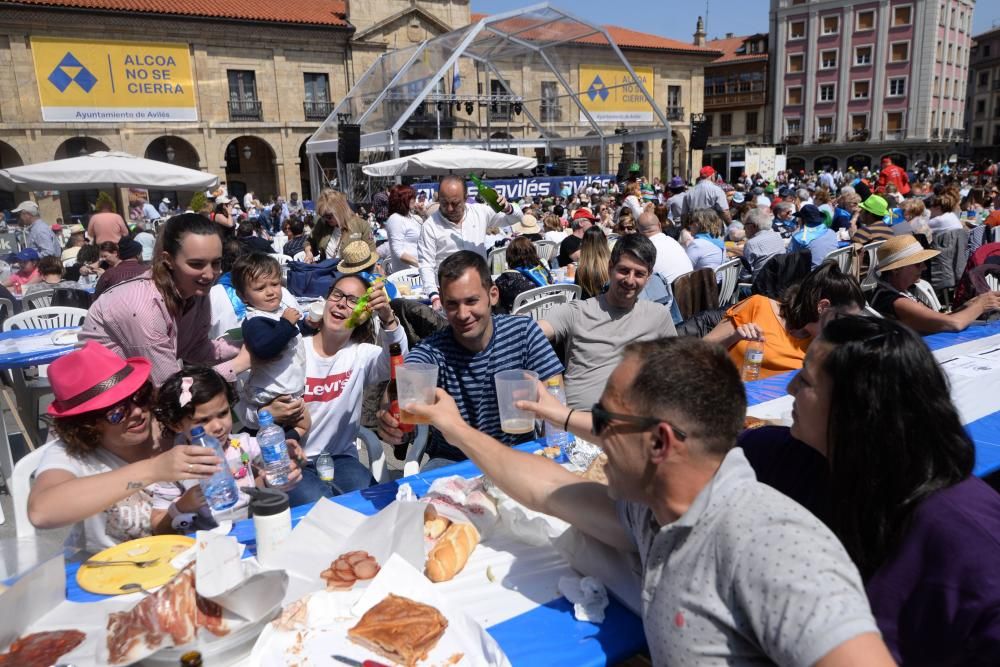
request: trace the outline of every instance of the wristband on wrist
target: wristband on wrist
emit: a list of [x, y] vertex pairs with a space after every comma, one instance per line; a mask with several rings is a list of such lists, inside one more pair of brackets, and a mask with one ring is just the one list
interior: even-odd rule
[[570, 409], [569, 413], [567, 415], [566, 419], [564, 423], [563, 431], [568, 431], [568, 427], [570, 419], [572, 415], [576, 410], [577, 409]]

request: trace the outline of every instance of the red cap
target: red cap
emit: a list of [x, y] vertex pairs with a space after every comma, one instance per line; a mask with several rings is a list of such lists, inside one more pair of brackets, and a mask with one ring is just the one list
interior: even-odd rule
[[586, 207], [580, 207], [573, 213], [573, 221], [581, 219], [596, 220], [596, 218], [590, 208]]
[[114, 352], [94, 341], [88, 341], [82, 348], [56, 360], [48, 367], [48, 376], [55, 399], [48, 408], [48, 414], [54, 417], [65, 417], [111, 407], [138, 391], [150, 376], [151, 364], [146, 358], [132, 358], [125, 360]]
[[700, 173], [700, 178], [710, 178], [714, 176], [716, 172], [712, 166], [705, 166], [701, 168]]

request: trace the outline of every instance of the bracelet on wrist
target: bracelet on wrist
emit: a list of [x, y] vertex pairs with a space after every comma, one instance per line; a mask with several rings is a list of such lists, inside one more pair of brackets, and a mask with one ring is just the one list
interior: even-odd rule
[[577, 409], [570, 409], [569, 413], [567, 415], [566, 419], [564, 423], [563, 431], [568, 431], [568, 427], [570, 419], [572, 415], [576, 410]]

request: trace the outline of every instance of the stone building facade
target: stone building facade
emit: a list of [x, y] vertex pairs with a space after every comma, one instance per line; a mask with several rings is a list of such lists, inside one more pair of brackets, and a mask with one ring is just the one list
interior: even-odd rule
[[1000, 27], [974, 37], [969, 70], [969, 77], [967, 89], [968, 99], [966, 105], [966, 127], [968, 131], [968, 152], [975, 160], [990, 159], [996, 161], [1000, 160]]

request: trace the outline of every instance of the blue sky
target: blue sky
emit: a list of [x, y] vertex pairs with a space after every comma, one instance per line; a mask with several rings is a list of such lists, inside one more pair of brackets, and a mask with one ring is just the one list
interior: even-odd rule
[[[579, 16], [599, 23], [619, 25], [684, 41], [691, 41], [698, 16], [706, 13], [706, 0], [631, 0], [618, 4], [604, 0], [550, 0], [552, 4], [565, 9]], [[709, 6], [707, 30], [710, 38], [723, 37], [725, 33], [748, 34], [767, 30], [769, 4], [768, 0], [707, 0]], [[979, 0], [975, 10], [973, 34], [978, 34], [990, 29], [995, 20], [1000, 27], [1000, 3], [995, 0]], [[535, 4], [534, 0], [472, 0], [472, 11], [487, 13], [506, 11]]]

